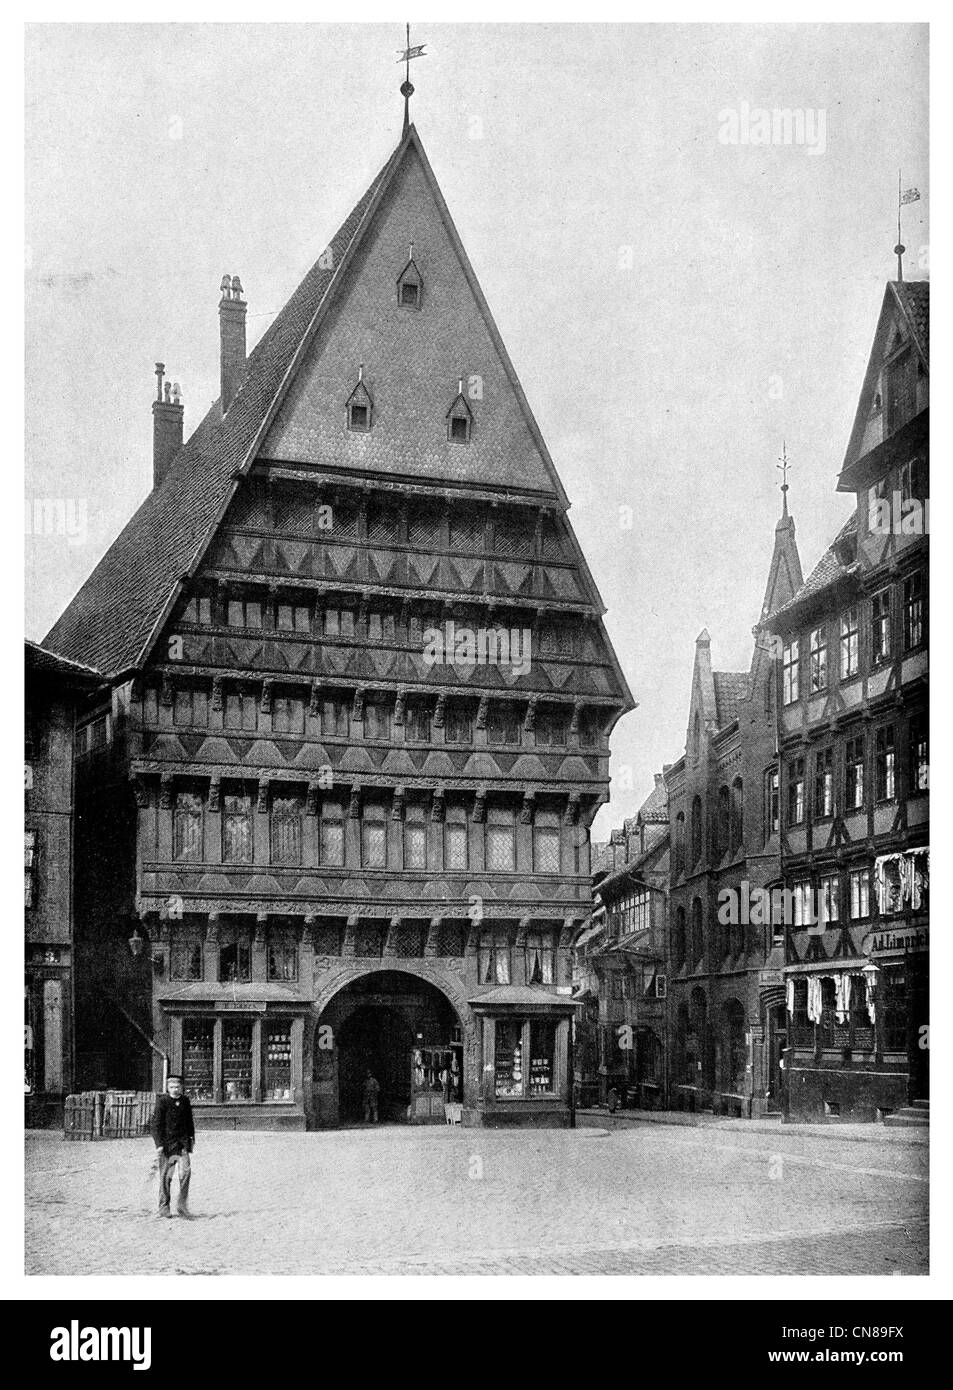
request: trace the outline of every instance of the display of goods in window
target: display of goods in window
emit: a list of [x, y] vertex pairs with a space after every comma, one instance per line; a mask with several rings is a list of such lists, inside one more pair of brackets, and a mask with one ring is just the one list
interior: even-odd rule
[[271, 1029], [267, 1035], [266, 1054], [265, 1088], [266, 1098], [277, 1100], [288, 1100], [292, 1099], [291, 1078], [291, 1063], [292, 1059], [290, 1029]]
[[183, 1067], [186, 1093], [194, 1100], [211, 1100], [214, 1095], [213, 1066], [213, 1043], [211, 1026], [207, 1031], [197, 1032], [186, 1037], [184, 1044], [184, 1054]]
[[238, 1025], [227, 1029], [225, 1034], [223, 1060], [223, 1077], [225, 1097], [226, 1101], [251, 1100], [251, 1053], [252, 1049], [251, 1036], [251, 1028]]

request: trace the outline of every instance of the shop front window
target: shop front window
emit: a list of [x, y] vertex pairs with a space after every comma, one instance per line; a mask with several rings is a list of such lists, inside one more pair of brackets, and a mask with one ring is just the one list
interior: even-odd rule
[[555, 1088], [556, 1022], [549, 1020], [496, 1020], [495, 1025], [495, 1096], [499, 1099], [511, 1099], [554, 1094]]
[[293, 1099], [292, 1082], [291, 1031], [290, 1023], [270, 1023], [266, 1030], [264, 1068], [264, 1099], [269, 1100], [289, 1100]]
[[183, 1023], [183, 1076], [185, 1093], [194, 1101], [214, 1100], [214, 1025], [212, 1021], [190, 1019]]
[[250, 1100], [252, 1096], [252, 1048], [253, 1026], [250, 1022], [235, 1020], [226, 1020], [223, 1029], [223, 1094], [226, 1102]]

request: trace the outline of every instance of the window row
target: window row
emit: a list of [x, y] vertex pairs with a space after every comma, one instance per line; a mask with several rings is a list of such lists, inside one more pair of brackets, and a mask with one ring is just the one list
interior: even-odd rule
[[[431, 825], [433, 814], [424, 803], [410, 801], [403, 811], [400, 834], [401, 853], [395, 856], [394, 838], [388, 830], [394, 814], [385, 804], [363, 804], [359, 820], [360, 867], [383, 868], [468, 870], [470, 854], [470, 825], [478, 824], [482, 833], [485, 869], [492, 871], [516, 872], [517, 812], [505, 808], [487, 807], [485, 822], [473, 822], [463, 806], [448, 806], [438, 829]], [[301, 865], [306, 819], [303, 795], [272, 795], [269, 808], [270, 863], [277, 865]], [[239, 864], [254, 862], [254, 820], [257, 806], [250, 794], [238, 791], [220, 794], [221, 862]], [[207, 804], [201, 793], [181, 789], [175, 793], [173, 815], [173, 858], [188, 862], [205, 862], [207, 847]], [[343, 802], [323, 801], [318, 817], [316, 841], [318, 864], [342, 868], [346, 862], [346, 821], [350, 818]], [[561, 870], [561, 837], [559, 812], [538, 810], [532, 828], [532, 872], [558, 874]], [[442, 862], [433, 863], [435, 832], [442, 841]]]
[[886, 588], [873, 595], [867, 604], [858, 603], [843, 611], [835, 624], [822, 623], [808, 632], [792, 638], [782, 646], [781, 680], [782, 702], [787, 706], [797, 702], [804, 693], [812, 695], [826, 691], [836, 680], [845, 681], [860, 675], [862, 660], [862, 622], [866, 620], [868, 667], [873, 669], [888, 662], [897, 656], [920, 648], [926, 641], [926, 572], [921, 570], [908, 575], [899, 586]]
[[[211, 596], [201, 595], [190, 598], [180, 613], [180, 621], [201, 626], [223, 626], [236, 629], [362, 640], [416, 646], [424, 642], [424, 635], [430, 629], [442, 629], [443, 619], [440, 611], [414, 612], [405, 622], [397, 608], [377, 607], [362, 608], [345, 600], [314, 604], [304, 601], [275, 601], [265, 598], [236, 595], [216, 603]], [[534, 647], [540, 655], [573, 657], [581, 654], [584, 635], [570, 622], [533, 622], [531, 615], [529, 621], [518, 624], [532, 630]], [[481, 614], [474, 613], [472, 629], [488, 626]]]
[[[786, 823], [792, 826], [804, 824], [809, 800], [812, 821], [817, 821], [863, 809], [871, 797], [875, 804], [890, 802], [902, 795], [911, 796], [929, 789], [928, 717], [925, 711], [911, 717], [906, 727], [907, 751], [905, 787], [900, 786], [897, 740], [900, 734], [892, 723], [875, 729], [872, 740], [862, 733], [848, 739], [841, 750], [832, 746], [820, 749], [809, 757], [801, 755], [788, 760], [786, 767]], [[778, 829], [779, 801], [776, 769], [767, 774], [766, 806], [768, 835]]]
[[[224, 927], [219, 930], [217, 979], [219, 983], [250, 982], [252, 978], [252, 936], [250, 931], [239, 927]], [[171, 935], [169, 961], [170, 979], [178, 981], [203, 981], [204, 975], [202, 937], [196, 929], [174, 928]], [[275, 982], [292, 982], [298, 980], [298, 938], [294, 932], [269, 929], [265, 945], [266, 979]]]
[[[365, 740], [391, 741], [395, 727], [403, 727], [405, 742], [431, 743], [435, 726], [444, 728], [444, 742], [473, 746], [475, 728], [485, 728], [489, 746], [522, 746], [524, 732], [532, 728], [535, 747], [568, 747], [570, 733], [578, 730], [580, 746], [591, 747], [598, 743], [603, 723], [597, 710], [582, 710], [574, 721], [574, 712], [565, 707], [534, 708], [531, 721], [523, 704], [509, 701], [487, 701], [483, 707], [477, 700], [381, 696], [375, 693], [356, 698], [328, 695], [319, 699], [316, 708], [302, 695], [269, 691], [272, 733], [306, 733], [306, 712], [314, 711], [320, 718], [320, 737], [351, 738], [358, 727]], [[254, 732], [259, 730], [264, 697], [254, 690], [229, 687], [221, 695], [222, 725], [227, 730]], [[212, 697], [205, 687], [177, 687], [166, 695], [166, 704], [171, 698], [173, 723], [191, 728], [209, 728]], [[162, 692], [154, 686], [143, 691], [143, 717], [146, 725], [158, 725]]]

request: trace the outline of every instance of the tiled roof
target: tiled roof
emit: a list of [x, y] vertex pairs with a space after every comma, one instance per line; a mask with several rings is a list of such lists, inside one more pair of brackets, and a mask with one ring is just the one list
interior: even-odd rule
[[720, 730], [737, 719], [740, 702], [747, 696], [748, 684], [748, 676], [746, 672], [712, 672], [715, 693], [717, 726]]
[[37, 675], [54, 677], [67, 682], [74, 682], [82, 685], [93, 686], [101, 679], [98, 672], [86, 665], [63, 658], [32, 641], [25, 640], [25, 666], [27, 675]]
[[857, 531], [858, 515], [856, 510], [847, 520], [830, 546], [798, 591], [788, 602], [777, 609], [764, 624], [769, 627], [774, 619], [797, 607], [807, 598], [822, 591], [835, 582], [855, 572], [858, 568], [857, 561], [845, 565], [839, 557], [838, 549], [840, 542]]
[[233, 474], [244, 464], [271, 409], [295, 355], [393, 158], [395, 151], [331, 241], [329, 255], [324, 251], [251, 353], [243, 383], [223, 420], [219, 402], [215, 402], [175, 459], [164, 482], [149, 494], [43, 641], [60, 655], [90, 663], [105, 675], [115, 675], [137, 665], [183, 574], [187, 572], [228, 504], [236, 486]]
[[924, 362], [929, 363], [929, 281], [903, 281], [893, 283], [893, 288], [912, 330]]

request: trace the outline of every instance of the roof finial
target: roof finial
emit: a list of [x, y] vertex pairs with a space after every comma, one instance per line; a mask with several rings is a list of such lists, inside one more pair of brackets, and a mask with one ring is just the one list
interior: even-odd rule
[[906, 248], [902, 243], [901, 232], [901, 210], [902, 206], [919, 200], [921, 195], [916, 187], [905, 190], [902, 189], [902, 172], [898, 169], [898, 221], [897, 245], [894, 249], [898, 263], [897, 276], [898, 282], [903, 282], [903, 273], [902, 258]]
[[787, 495], [789, 488], [787, 481], [787, 475], [788, 469], [792, 466], [789, 461], [786, 454], [786, 441], [783, 441], [782, 448], [782, 453], [776, 466], [782, 473], [782, 480], [781, 489], [783, 501], [783, 517], [787, 517], [788, 513], [787, 500]]
[[415, 90], [409, 79], [409, 64], [412, 59], [423, 56], [427, 56], [425, 52], [425, 45], [410, 46], [410, 27], [408, 22], [406, 26], [406, 49], [400, 52], [399, 61], [405, 63], [405, 81], [401, 84], [400, 91], [404, 98], [403, 134], [406, 134], [409, 127], [409, 100]]

